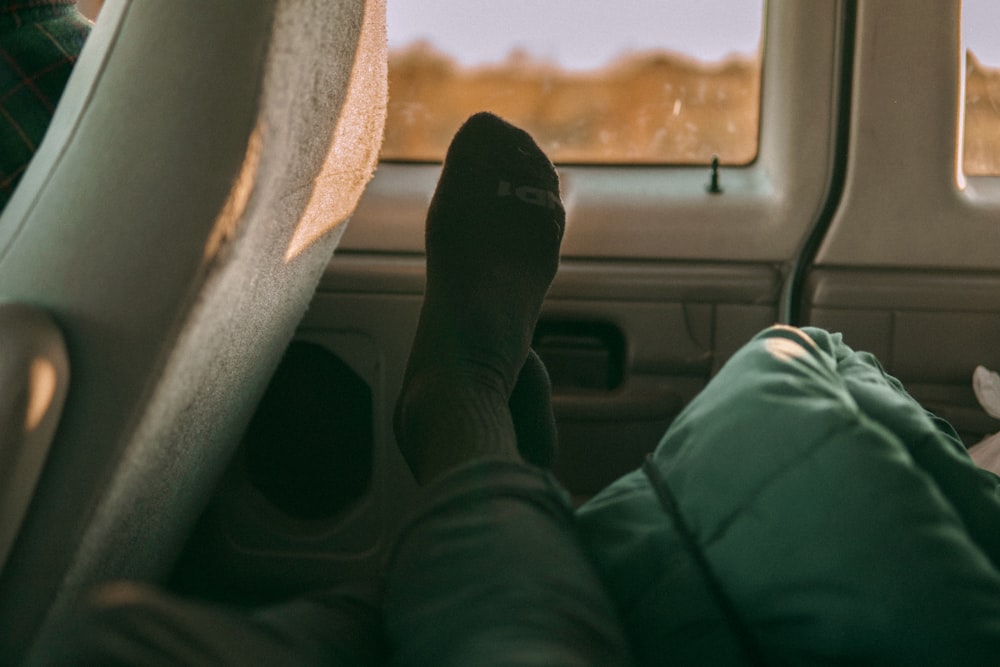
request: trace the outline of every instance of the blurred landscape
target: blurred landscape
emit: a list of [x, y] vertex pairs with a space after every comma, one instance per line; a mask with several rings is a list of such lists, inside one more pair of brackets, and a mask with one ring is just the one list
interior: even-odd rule
[[[490, 110], [529, 130], [554, 160], [561, 163], [705, 164], [717, 153], [725, 164], [746, 164], [755, 158], [758, 144], [760, 76], [758, 61], [734, 58], [720, 64], [705, 65], [678, 55], [662, 52], [630, 54], [595, 72], [564, 71], [551, 64], [514, 51], [504, 63], [488, 67], [463, 68], [424, 42], [390, 54], [390, 99], [383, 158], [393, 160], [440, 161], [451, 138], [463, 120], [476, 111]], [[970, 175], [1000, 175], [1000, 69], [982, 65], [971, 52], [967, 58], [964, 172]]]
[[1000, 175], [1000, 68], [985, 67], [970, 51], [966, 59], [965, 130], [963, 165], [964, 173], [968, 175]]
[[514, 51], [503, 64], [465, 69], [426, 43], [418, 43], [390, 54], [390, 101], [382, 154], [385, 159], [440, 160], [454, 132], [470, 114], [487, 109], [528, 130], [555, 161], [566, 163], [708, 163], [714, 153], [728, 164], [746, 164], [756, 157], [760, 82], [759, 62], [747, 59], [732, 59], [717, 65], [707, 65], [667, 52], [632, 53], [597, 71], [564, 71], [551, 63]]

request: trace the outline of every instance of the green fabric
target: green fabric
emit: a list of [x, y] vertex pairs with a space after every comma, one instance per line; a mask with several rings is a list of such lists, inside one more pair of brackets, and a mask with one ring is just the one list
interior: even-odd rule
[[601, 667], [630, 664], [628, 650], [612, 606], [577, 540], [572, 510], [564, 493], [547, 473], [525, 465], [485, 460], [459, 468], [431, 484], [414, 519], [407, 524], [391, 557], [387, 573], [385, 607], [386, 630], [393, 665], [475, 666], [506, 665], [549, 667], [587, 665]]
[[76, 59], [89, 33], [91, 25], [76, 9], [73, 0], [0, 1], [0, 211], [5, 206], [43, 138]]
[[768, 664], [995, 664], [1000, 658], [1000, 581], [996, 532], [1000, 529], [997, 479], [972, 465], [950, 427], [926, 414], [868, 355], [851, 351], [836, 334], [783, 327], [764, 331], [740, 351], [678, 417], [654, 453], [653, 462], [696, 545], [691, 550], [681, 538], [680, 523], [667, 512], [648, 476], [639, 470], [613, 484], [577, 512], [582, 540], [614, 600], [639, 664], [747, 664], [758, 650]]

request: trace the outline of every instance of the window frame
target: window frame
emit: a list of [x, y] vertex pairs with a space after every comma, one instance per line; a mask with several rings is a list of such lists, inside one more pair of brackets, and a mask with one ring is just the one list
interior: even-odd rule
[[[747, 166], [721, 168], [722, 195], [707, 193], [710, 165], [602, 166], [559, 166], [567, 217], [562, 258], [597, 259], [688, 260], [785, 263], [793, 262], [826, 202], [832, 183], [840, 75], [840, 42], [843, 37], [844, 2], [803, 3], [792, 0], [769, 0], [765, 5], [759, 150], [757, 159]], [[441, 166], [382, 162], [342, 241], [339, 252], [374, 252], [416, 254], [423, 252], [423, 218]]]
[[[817, 268], [870, 267], [903, 269], [981, 271], [1000, 269], [1000, 176], [966, 176], [962, 170], [964, 135], [965, 56], [961, 33], [961, 0], [936, 3], [909, 3], [904, 0], [887, 0], [877, 3], [858, 3], [857, 42], [853, 74], [855, 93], [852, 105], [847, 174], [843, 200], [815, 260]], [[928, 90], [927, 81], [934, 82], [934, 90]]]

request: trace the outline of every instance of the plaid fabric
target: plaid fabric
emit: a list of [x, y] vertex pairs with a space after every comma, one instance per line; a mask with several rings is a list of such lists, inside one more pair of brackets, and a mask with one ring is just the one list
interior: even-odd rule
[[74, 0], [0, 0], [0, 210], [5, 206], [44, 135], [75, 61], [92, 26], [76, 9]]

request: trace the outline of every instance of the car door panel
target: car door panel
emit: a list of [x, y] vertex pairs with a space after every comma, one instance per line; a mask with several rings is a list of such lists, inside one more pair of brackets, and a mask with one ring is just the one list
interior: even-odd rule
[[963, 66], [959, 2], [921, 4], [891, 2], [859, 3], [845, 184], [842, 199], [803, 283], [801, 322], [843, 332], [853, 347], [873, 352], [927, 408], [952, 421], [969, 443], [1000, 427], [979, 408], [970, 383], [976, 365], [999, 366], [1000, 303], [1000, 233], [996, 224], [1000, 210], [996, 177], [965, 177], [961, 171]]

